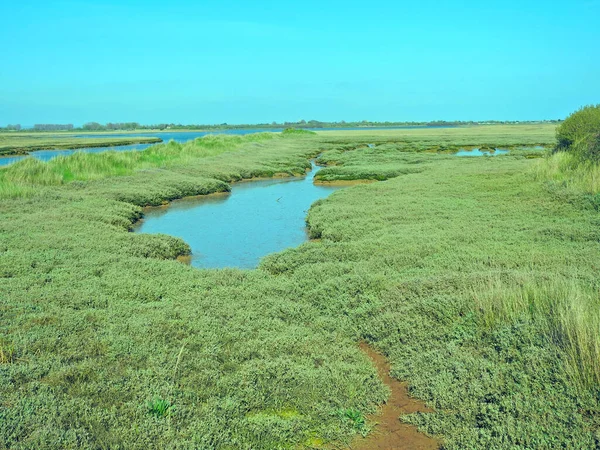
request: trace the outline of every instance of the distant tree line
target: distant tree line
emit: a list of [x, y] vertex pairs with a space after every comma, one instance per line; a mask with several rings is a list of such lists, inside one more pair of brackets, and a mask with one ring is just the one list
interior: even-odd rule
[[[31, 131], [71, 131], [75, 130], [86, 131], [99, 131], [160, 130], [199, 130], [214, 131], [232, 129], [267, 129], [312, 128], [316, 129], [323, 128], [399, 127], [414, 126], [430, 127], [449, 126], [472, 126], [494, 124], [544, 123], [558, 123], [562, 120], [522, 121], [448, 121], [440, 120], [425, 122], [401, 122], [387, 121], [381, 122], [364, 120], [360, 121], [346, 121], [332, 122], [313, 120], [300, 120], [296, 122], [277, 122], [249, 124], [230, 124], [226, 123], [216, 124], [189, 124], [163, 123], [143, 125], [136, 122], [120, 122], [103, 124], [96, 122], [87, 122], [82, 127], [76, 128], [71, 124], [62, 125], [58, 124], [36, 124]], [[4, 128], [0, 128], [0, 131], [16, 131], [22, 129], [20, 125], [9, 125]]]
[[479, 125], [477, 124], [480, 124], [478, 122], [470, 121], [448, 121], [440, 120], [428, 122], [424, 125], [430, 127], [453, 126]]
[[329, 122], [313, 120], [301, 120], [296, 122], [279, 122], [248, 124], [241, 124], [233, 125], [225, 123], [215, 125], [197, 124], [184, 125], [171, 123], [172, 124], [151, 125], [141, 126], [142, 129], [193, 129], [212, 130], [235, 129], [276, 129], [299, 128], [344, 128], [377, 127], [395, 127], [418, 126], [428, 127], [443, 126], [473, 126], [485, 124], [507, 124], [530, 123], [557, 123], [561, 120], [554, 120], [532, 121], [525, 122], [517, 121], [487, 121], [483, 122], [471, 121], [445, 121], [441, 120], [426, 122], [395, 122], [389, 121], [381, 122], [362, 120], [364, 121], [349, 121]]
[[74, 128], [73, 124], [35, 124], [33, 128], [34, 131], [70, 131], [74, 129]]
[[82, 129], [88, 131], [100, 131], [131, 130], [141, 129], [144, 128], [140, 124], [136, 122], [116, 123], [110, 123], [110, 122], [105, 125], [103, 125], [97, 122], [88, 122], [82, 126]]
[[0, 130], [11, 131], [17, 131], [21, 130], [21, 125], [19, 124], [8, 124], [6, 127], [2, 128], [0, 128]]

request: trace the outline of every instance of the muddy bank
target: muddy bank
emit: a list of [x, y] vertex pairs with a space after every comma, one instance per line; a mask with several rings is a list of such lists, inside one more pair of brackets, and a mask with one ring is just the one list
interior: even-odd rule
[[401, 422], [398, 418], [402, 415], [417, 412], [434, 412], [426, 407], [424, 403], [409, 396], [407, 384], [394, 379], [390, 375], [390, 366], [384, 356], [378, 353], [366, 343], [361, 343], [360, 348], [371, 360], [376, 367], [381, 380], [390, 388], [391, 393], [389, 398], [377, 414], [367, 418], [376, 424], [371, 433], [366, 438], [356, 437], [350, 448], [354, 450], [436, 450], [440, 448], [440, 442], [418, 431], [415, 426]]

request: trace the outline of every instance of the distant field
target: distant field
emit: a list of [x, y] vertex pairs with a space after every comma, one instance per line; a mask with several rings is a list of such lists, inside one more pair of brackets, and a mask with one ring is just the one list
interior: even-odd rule
[[140, 143], [156, 143], [161, 142], [160, 138], [152, 137], [112, 138], [79, 138], [73, 137], [73, 134], [59, 133], [23, 133], [12, 132], [8, 133], [0, 133], [0, 155], [6, 155], [25, 154], [33, 150], [56, 149], [74, 149], [90, 147], [104, 147], [126, 145]]
[[[600, 438], [600, 197], [597, 186], [555, 168], [562, 163], [534, 146], [551, 147], [554, 143], [553, 125], [496, 125], [446, 129], [378, 130], [206, 137], [187, 143], [162, 143], [140, 152], [81, 153], [44, 163], [29, 157], [0, 171], [0, 449], [61, 448], [344, 449], [378, 431], [375, 415], [390, 393], [359, 344], [364, 341], [383, 353], [391, 364], [391, 376], [408, 383], [410, 394], [424, 401], [430, 411], [400, 417], [442, 442], [445, 450], [482, 449], [594, 449]], [[198, 270], [175, 261], [190, 251], [186, 243], [172, 236], [130, 233], [146, 205], [159, 205], [178, 198], [227, 191], [236, 180], [304, 173], [313, 158], [324, 167], [318, 174], [323, 181], [374, 181], [341, 189], [310, 207], [307, 219], [311, 242], [265, 257], [256, 270]], [[512, 148], [507, 156], [464, 158], [451, 154], [459, 147]]]

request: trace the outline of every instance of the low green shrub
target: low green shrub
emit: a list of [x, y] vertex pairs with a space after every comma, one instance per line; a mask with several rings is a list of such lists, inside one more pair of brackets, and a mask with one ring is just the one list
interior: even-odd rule
[[557, 126], [556, 135], [557, 141], [556, 150], [574, 152], [581, 160], [600, 161], [600, 105], [589, 105], [579, 109], [564, 120], [558, 128]]
[[282, 131], [282, 135], [285, 136], [305, 136], [316, 135], [317, 133], [313, 131], [309, 130], [302, 129], [296, 128], [287, 128]]

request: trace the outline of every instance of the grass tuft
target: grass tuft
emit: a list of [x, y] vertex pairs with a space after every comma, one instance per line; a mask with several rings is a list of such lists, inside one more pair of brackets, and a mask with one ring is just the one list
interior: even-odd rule
[[148, 412], [152, 415], [158, 418], [161, 418], [169, 416], [173, 413], [175, 409], [173, 405], [167, 400], [156, 397], [147, 403]]
[[361, 411], [351, 408], [346, 409], [341, 409], [336, 411], [336, 415], [342, 419], [348, 421], [351, 425], [354, 430], [364, 436], [368, 435], [369, 429], [367, 426], [366, 420], [364, 416]]
[[536, 179], [542, 181], [548, 181], [573, 191], [578, 191], [590, 194], [595, 195], [600, 193], [600, 164], [592, 162], [581, 162], [576, 154], [561, 151], [555, 153], [548, 157], [539, 161], [535, 167], [534, 172]]
[[493, 329], [503, 322], [514, 323], [524, 320], [533, 323], [547, 339], [561, 349], [566, 359], [566, 369], [571, 379], [584, 389], [591, 388], [600, 384], [600, 292], [597, 287], [583, 286], [573, 280], [556, 279], [548, 282], [537, 282], [529, 280], [525, 282], [508, 282], [495, 278], [490, 279], [474, 292], [475, 307], [487, 329]]
[[0, 342], [0, 364], [9, 364], [13, 362], [14, 360], [15, 354], [15, 350], [13, 346], [5, 342]]

